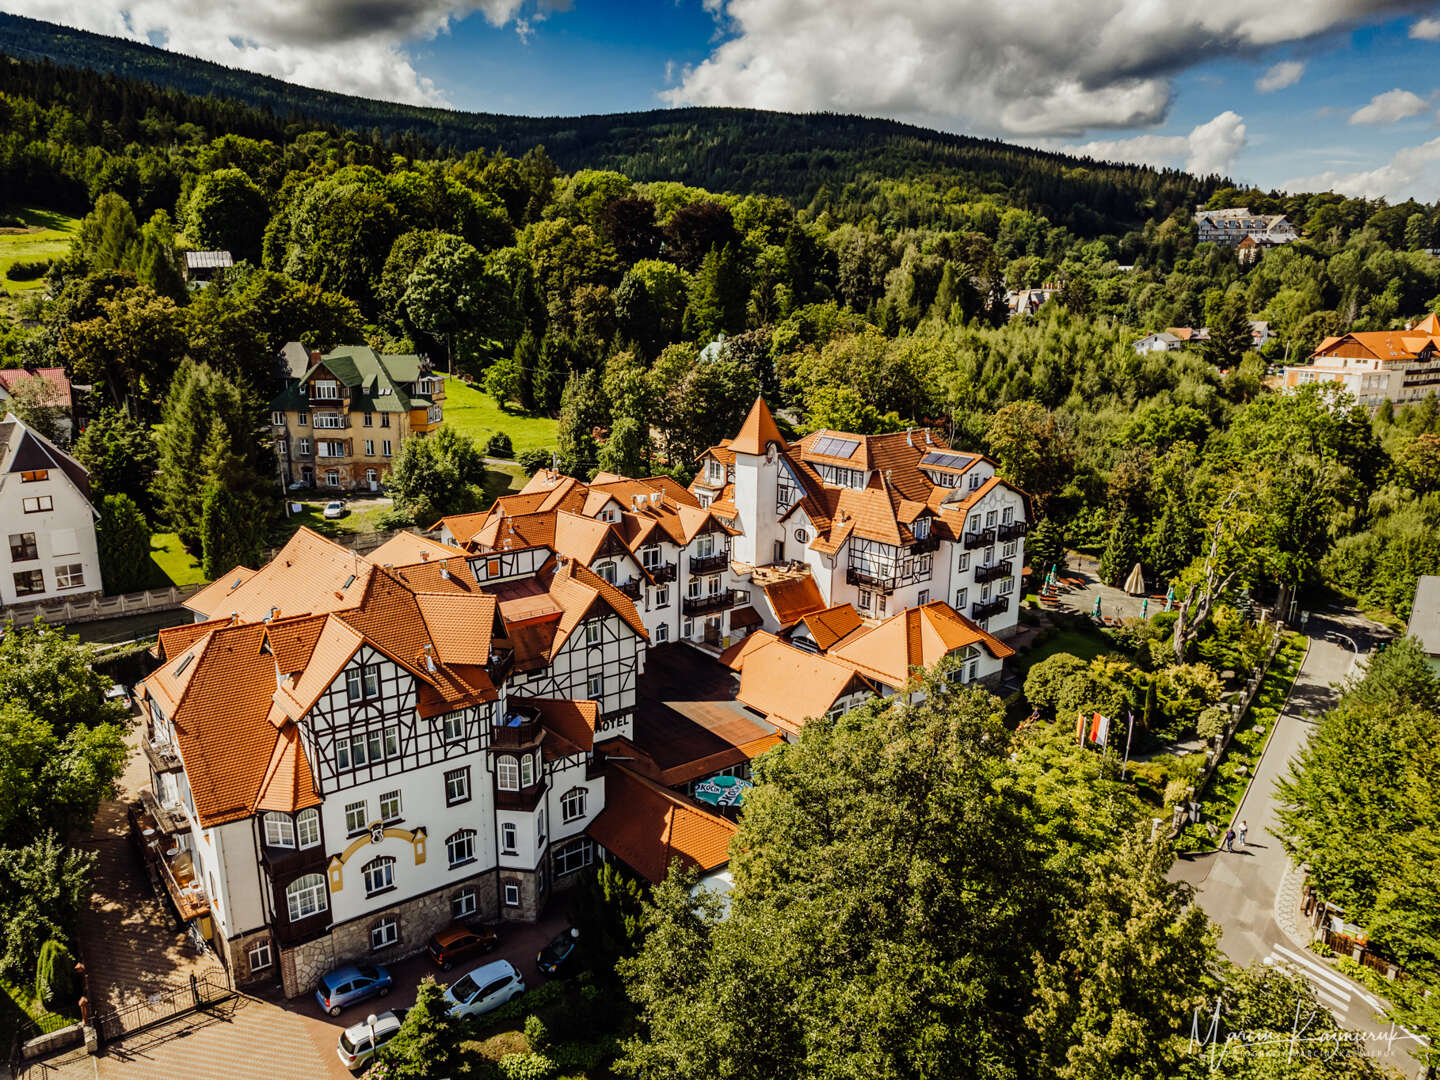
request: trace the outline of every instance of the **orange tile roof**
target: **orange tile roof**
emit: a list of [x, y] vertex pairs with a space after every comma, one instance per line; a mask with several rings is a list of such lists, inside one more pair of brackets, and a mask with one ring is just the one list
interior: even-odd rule
[[[213, 594], [207, 589], [190, 598], [186, 606], [211, 618], [235, 612], [242, 621], [253, 622], [264, 618], [277, 606], [283, 616], [334, 610], [355, 605], [363, 591], [365, 571], [369, 564], [363, 557], [302, 526], [264, 568], [252, 573], [237, 587]], [[238, 569], [219, 581], [230, 582], [240, 573]]]
[[740, 639], [721, 652], [718, 659], [723, 664], [735, 671], [742, 670], [745, 658], [751, 653], [765, 644], [779, 640], [775, 635], [763, 630], [759, 630]]
[[594, 736], [599, 714], [598, 702], [588, 700], [576, 700], [549, 698], [525, 698], [517, 695], [510, 698], [512, 705], [531, 705], [540, 713], [540, 724], [547, 730], [546, 750], [557, 750], [559, 756], [590, 752], [594, 745]]
[[760, 646], [744, 657], [737, 700], [765, 716], [769, 723], [791, 733], [797, 733], [806, 720], [826, 713], [858, 680], [855, 669], [823, 656], [794, 647], [782, 641], [773, 641]]
[[947, 604], [938, 601], [897, 613], [866, 632], [851, 636], [827, 654], [832, 660], [850, 667], [864, 676], [898, 689], [909, 681], [915, 668], [929, 668], [951, 653], [971, 645], [979, 645], [997, 659], [1013, 655], [1013, 649], [956, 612]]
[[763, 590], [770, 607], [782, 628], [791, 625], [807, 614], [823, 610], [826, 606], [817, 584], [809, 573], [801, 577], [789, 578], [765, 584]]
[[293, 723], [286, 723], [281, 729], [255, 804], [256, 811], [278, 811], [290, 813], [318, 804], [322, 801], [314, 789], [311, 772], [297, 726]]
[[762, 397], [757, 397], [738, 434], [730, 441], [728, 449], [735, 453], [743, 453], [753, 455], [763, 455], [766, 451], [767, 445], [774, 442], [779, 450], [784, 451], [788, 447]]
[[370, 553], [366, 558], [378, 565], [402, 565], [455, 556], [463, 556], [467, 553], [460, 548], [409, 532], [401, 532]]
[[863, 622], [858, 612], [850, 603], [844, 603], [804, 616], [801, 620], [821, 651], [829, 650], [832, 646], [863, 626]]
[[228, 615], [218, 619], [183, 624], [160, 629], [158, 633], [158, 642], [161, 661], [177, 657], [186, 650], [196, 641], [219, 627], [229, 625], [232, 621]]
[[209, 616], [223, 607], [223, 599], [237, 589], [253, 576], [257, 571], [241, 566], [237, 566], [226, 574], [222, 575], [183, 602], [183, 606], [190, 610]]
[[729, 846], [738, 829], [732, 822], [614, 762], [606, 770], [606, 806], [587, 829], [587, 833], [610, 852], [652, 883], [659, 883], [667, 876], [672, 862], [679, 861], [680, 867], [711, 871], [729, 862]]

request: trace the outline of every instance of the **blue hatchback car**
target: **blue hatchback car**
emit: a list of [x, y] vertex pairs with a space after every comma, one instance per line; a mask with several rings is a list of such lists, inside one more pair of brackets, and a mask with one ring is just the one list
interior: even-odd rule
[[330, 1016], [338, 1016], [345, 1007], [372, 997], [385, 997], [393, 986], [393, 978], [385, 967], [377, 965], [351, 965], [339, 968], [321, 977], [316, 990], [316, 997], [322, 1007]]

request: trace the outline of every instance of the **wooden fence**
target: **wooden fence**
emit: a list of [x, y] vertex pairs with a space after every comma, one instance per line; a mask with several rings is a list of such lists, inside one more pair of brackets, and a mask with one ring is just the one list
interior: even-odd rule
[[[204, 588], [204, 584], [192, 584], [110, 596], [95, 594], [63, 600], [52, 600], [26, 604], [15, 604], [0, 610], [0, 620], [12, 619], [18, 624], [32, 622], [37, 616], [49, 624], [84, 623], [133, 615], [176, 610], [184, 601]], [[395, 536], [406, 530], [338, 535], [331, 540], [362, 555], [370, 553]], [[262, 565], [272, 559], [280, 549], [274, 548], [266, 551], [261, 561]]]

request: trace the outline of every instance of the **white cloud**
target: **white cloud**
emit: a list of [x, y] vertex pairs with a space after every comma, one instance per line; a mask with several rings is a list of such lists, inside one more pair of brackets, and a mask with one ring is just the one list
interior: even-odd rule
[[1317, 175], [1286, 180], [1280, 187], [1291, 192], [1332, 191], [1355, 197], [1377, 198], [1383, 197], [1393, 203], [1412, 198], [1427, 202], [1440, 200], [1440, 137], [1420, 145], [1400, 150], [1385, 164], [1372, 170], [1347, 173], [1332, 170]]
[[1236, 157], [1246, 144], [1246, 126], [1241, 116], [1228, 110], [1206, 123], [1195, 127], [1188, 135], [1164, 136], [1151, 134], [1116, 140], [1095, 140], [1080, 144], [1048, 144], [1051, 148], [1100, 160], [1162, 166], [1180, 166], [1197, 175], [1229, 175]]
[[1246, 55], [1350, 27], [1363, 20], [1416, 10], [1419, 0], [1297, 0], [1259, 5], [1250, 0], [1098, 0], [1083, 4], [1069, 0], [891, 0], [882, 7], [871, 0], [724, 0], [717, 13], [722, 39], [704, 61], [686, 71], [680, 84], [662, 95], [669, 103], [744, 106], [792, 110], [843, 110], [886, 115], [942, 126], [1004, 134], [1077, 136], [1092, 128], [1122, 128], [1161, 123], [1170, 107], [1173, 74], [1223, 54]]
[[1282, 61], [1271, 66], [1255, 83], [1256, 90], [1262, 93], [1272, 92], [1295, 85], [1301, 78], [1307, 65], [1301, 61]]
[[[84, 0], [0, 0], [4, 10], [85, 30], [156, 44], [177, 52], [315, 87], [383, 99], [425, 104], [445, 104], [444, 97], [432, 80], [418, 72], [404, 48], [408, 43], [431, 38], [447, 30], [453, 22], [477, 12], [497, 28], [515, 20], [525, 0], [271, 0], [129, 0], [111, 5]], [[516, 27], [524, 36], [530, 25], [519, 19]], [[549, 3], [534, 18], [555, 6]]]
[[1369, 104], [1355, 111], [1348, 120], [1350, 124], [1370, 124], [1375, 125], [1395, 123], [1400, 120], [1418, 115], [1428, 109], [1426, 101], [1412, 92], [1397, 88], [1374, 96]]
[[1419, 20], [1410, 27], [1409, 38], [1432, 41], [1440, 41], [1440, 18], [1428, 17]]

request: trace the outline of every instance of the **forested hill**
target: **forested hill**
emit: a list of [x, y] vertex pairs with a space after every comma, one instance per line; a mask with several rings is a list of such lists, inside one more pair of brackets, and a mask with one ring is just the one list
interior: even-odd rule
[[111, 111], [141, 97], [117, 84], [135, 80], [182, 93], [243, 103], [258, 112], [243, 127], [272, 127], [277, 138], [291, 125], [338, 127], [380, 138], [404, 153], [445, 156], [478, 148], [518, 155], [539, 144], [562, 169], [605, 168], [642, 180], [673, 180], [715, 191], [781, 193], [804, 207], [817, 200], [848, 219], [872, 212], [896, 227], [925, 224], [891, 212], [895, 184], [918, 183], [963, 199], [988, 192], [1087, 235], [1120, 232], [1206, 198], [1219, 182], [1171, 170], [1111, 165], [883, 120], [832, 114], [794, 114], [742, 109], [697, 108], [575, 117], [522, 117], [417, 107], [315, 90], [136, 43], [0, 12], [0, 53], [27, 63], [4, 65], [0, 89], [33, 94], [36, 79], [59, 81], [72, 95], [85, 96], [87, 79], [52, 67], [84, 69], [117, 78], [91, 81], [92, 107]]

